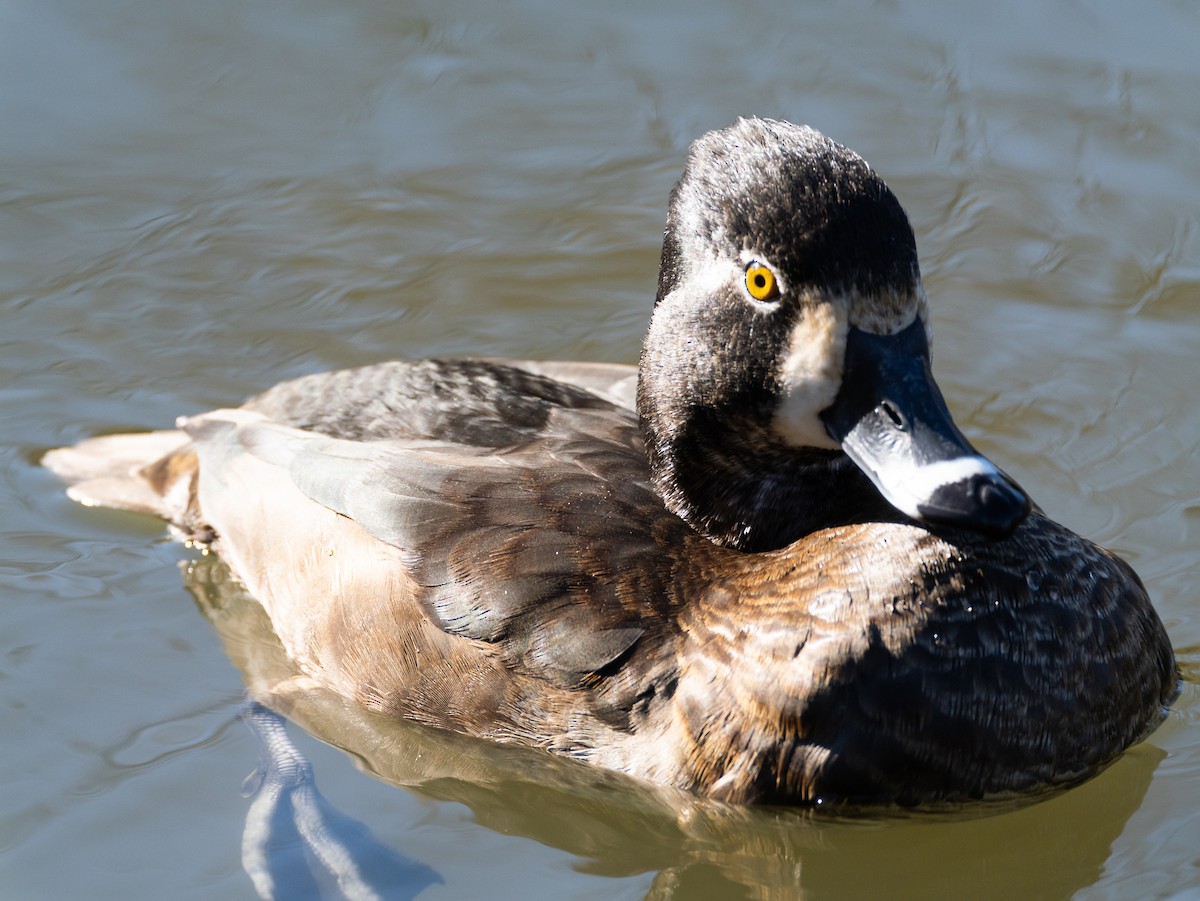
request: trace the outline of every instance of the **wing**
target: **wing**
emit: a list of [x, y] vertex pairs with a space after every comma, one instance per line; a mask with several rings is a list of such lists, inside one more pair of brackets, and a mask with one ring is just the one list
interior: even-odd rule
[[256, 412], [275, 422], [340, 438], [362, 441], [430, 440], [452, 445], [497, 449], [532, 441], [545, 434], [549, 417], [555, 410], [631, 410], [636, 371], [632, 367], [609, 364], [561, 363], [510, 363], [481, 360], [444, 361], [428, 360], [416, 362], [399, 361], [309, 376], [280, 384], [247, 402], [242, 409]]
[[577, 685], [627, 656], [643, 635], [668, 628], [670, 549], [686, 527], [666, 511], [652, 488], [633, 412], [585, 389], [497, 362], [391, 364], [300, 379], [259, 396], [239, 411], [217, 411], [182, 424], [199, 449], [201, 474], [218, 473], [241, 453], [283, 473], [306, 498], [352, 521], [374, 539], [399, 551], [417, 604], [445, 632], [494, 644], [512, 664], [536, 670], [560, 685]]

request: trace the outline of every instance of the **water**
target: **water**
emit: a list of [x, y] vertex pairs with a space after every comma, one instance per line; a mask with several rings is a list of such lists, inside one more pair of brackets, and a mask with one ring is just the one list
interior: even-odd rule
[[1186, 684], [1166, 724], [1092, 783], [1032, 807], [959, 822], [925, 818], [844, 823], [769, 812], [727, 812], [627, 788], [621, 781], [396, 726], [393, 734], [318, 696], [297, 699], [292, 716], [354, 756], [291, 727], [327, 801], [412, 865], [396, 886], [425, 898], [1200, 897], [1200, 605], [1195, 594], [1200, 518], [1195, 386], [1200, 383], [1200, 54], [1200, 25], [1189, 2], [1084, 2], [750, 2], [736, 5], [411, 2], [295, 0], [280, 4], [10, 0], [0, 7], [0, 898], [254, 898], [239, 852], [250, 800], [239, 789], [256, 764], [255, 739], [239, 721], [243, 669], [265, 664], [272, 647], [237, 591], [212, 606], [220, 569], [177, 570], [192, 555], [144, 518], [75, 507], [35, 461], [42, 450], [99, 432], [155, 428], [301, 373], [395, 357], [458, 354], [635, 361], [652, 297], [665, 201], [690, 138], [748, 112], [806, 121], [863, 153], [890, 183], [912, 216], [934, 312], [936, 373], [964, 430], [1058, 519], [1124, 554], [1143, 576], [1176, 645]]

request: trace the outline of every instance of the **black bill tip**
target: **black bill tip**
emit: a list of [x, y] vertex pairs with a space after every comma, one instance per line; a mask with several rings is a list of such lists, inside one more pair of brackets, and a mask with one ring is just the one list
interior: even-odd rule
[[1031, 511], [1031, 501], [1026, 493], [998, 474], [975, 473], [959, 480], [939, 485], [926, 498], [917, 504], [918, 517], [926, 521], [967, 527], [995, 540], [1010, 536]]

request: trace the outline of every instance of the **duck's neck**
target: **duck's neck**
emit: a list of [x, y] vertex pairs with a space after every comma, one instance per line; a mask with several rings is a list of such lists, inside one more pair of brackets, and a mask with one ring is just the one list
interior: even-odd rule
[[643, 425], [650, 462], [657, 488], [671, 510], [716, 543], [745, 551], [764, 551], [780, 548], [821, 528], [879, 519], [896, 519], [900, 515], [886, 503], [863, 473], [842, 452], [787, 447], [751, 421], [733, 423], [724, 418], [708, 422], [700, 415], [672, 436], [658, 436]]

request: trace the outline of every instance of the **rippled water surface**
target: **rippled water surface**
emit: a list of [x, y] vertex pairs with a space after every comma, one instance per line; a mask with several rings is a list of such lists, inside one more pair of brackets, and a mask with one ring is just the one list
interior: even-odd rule
[[730, 4], [293, 0], [279, 3], [9, 0], [0, 5], [0, 890], [2, 898], [254, 898], [240, 855], [256, 741], [239, 720], [244, 672], [279, 663], [255, 611], [209, 560], [179, 574], [191, 556], [151, 520], [74, 506], [36, 461], [42, 450], [99, 432], [165, 427], [176, 415], [232, 403], [287, 376], [400, 356], [467, 354], [635, 361], [652, 299], [665, 200], [692, 137], [750, 112], [808, 122], [863, 153], [895, 189], [913, 219], [934, 311], [936, 373], [963, 427], [1058, 519], [1121, 553], [1140, 571], [1172, 636], [1185, 677], [1181, 696], [1164, 726], [1093, 782], [1039, 805], [970, 820], [809, 821], [790, 814], [722, 811], [631, 791], [618, 780], [400, 727], [388, 730], [317, 696], [296, 705], [292, 718], [353, 752], [348, 754], [290, 726], [331, 806], [367, 827], [391, 864], [397, 898], [1200, 898], [1200, 482], [1196, 465], [1200, 352], [1200, 21], [1191, 2], [757, 2]]

